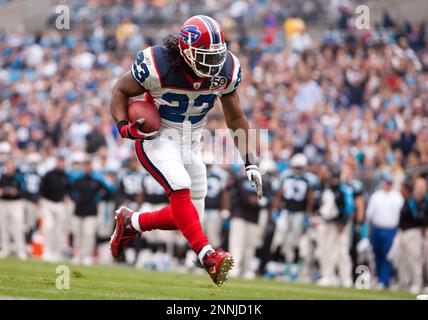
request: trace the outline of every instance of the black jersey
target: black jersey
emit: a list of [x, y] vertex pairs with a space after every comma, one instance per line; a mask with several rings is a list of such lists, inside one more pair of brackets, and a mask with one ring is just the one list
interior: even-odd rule
[[29, 168], [23, 172], [24, 184], [24, 190], [25, 197], [29, 200], [34, 202], [38, 201], [40, 194], [40, 187], [42, 178], [37, 171], [31, 168]]
[[206, 209], [221, 209], [221, 200], [222, 194], [226, 187], [228, 176], [227, 172], [220, 168], [213, 167], [208, 171], [207, 176], [207, 194], [205, 198], [205, 205]]
[[144, 202], [146, 202], [154, 204], [167, 203], [169, 202], [168, 197], [164, 189], [150, 174], [147, 173], [143, 175], [142, 180], [142, 189], [144, 198]]
[[286, 170], [281, 178], [282, 193], [282, 197], [284, 204], [284, 208], [289, 211], [294, 212], [306, 211], [308, 204], [308, 198], [309, 192], [313, 185], [313, 174], [306, 172], [298, 175], [292, 171]]
[[141, 172], [128, 169], [121, 174], [119, 181], [119, 192], [121, 199], [133, 202], [137, 201], [137, 197], [142, 191], [142, 181], [143, 175]]
[[2, 174], [0, 178], [0, 188], [2, 189], [2, 193], [0, 197], [3, 200], [18, 200], [23, 198], [24, 192], [24, 183], [23, 178], [21, 173], [18, 171], [11, 175], [6, 174]]

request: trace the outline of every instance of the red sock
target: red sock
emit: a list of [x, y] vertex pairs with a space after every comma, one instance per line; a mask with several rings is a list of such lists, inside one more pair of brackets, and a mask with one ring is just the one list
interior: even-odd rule
[[193, 251], [197, 253], [205, 246], [208, 245], [208, 240], [203, 231], [197, 210], [191, 200], [190, 195], [190, 189], [184, 189], [182, 190], [174, 191], [170, 194], [171, 212], [173, 219], [185, 238], [187, 239]]
[[142, 231], [149, 231], [154, 229], [167, 230], [179, 230], [173, 219], [171, 212], [171, 206], [169, 205], [159, 210], [142, 214], [140, 214], [138, 220], [140, 227]]

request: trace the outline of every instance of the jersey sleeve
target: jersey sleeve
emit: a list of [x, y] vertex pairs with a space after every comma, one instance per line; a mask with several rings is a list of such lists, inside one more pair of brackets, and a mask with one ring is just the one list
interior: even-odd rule
[[160, 77], [156, 67], [156, 63], [152, 47], [148, 47], [138, 53], [134, 62], [131, 69], [131, 72], [136, 81], [147, 91], [151, 91], [160, 87]]
[[236, 91], [237, 88], [241, 81], [242, 71], [241, 65], [240, 65], [239, 61], [236, 56], [231, 53], [229, 53], [231, 57], [230, 61], [232, 65], [231, 70], [229, 77], [229, 82], [225, 89], [221, 91], [221, 97], [223, 97], [231, 94]]
[[292, 171], [289, 169], [287, 169], [283, 171], [280, 175], [279, 180], [281, 185], [283, 184], [284, 180], [292, 176]]

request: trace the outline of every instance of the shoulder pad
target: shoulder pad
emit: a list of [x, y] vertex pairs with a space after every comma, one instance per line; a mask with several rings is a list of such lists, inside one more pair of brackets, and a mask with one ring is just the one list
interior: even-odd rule
[[319, 179], [314, 173], [310, 172], [305, 172], [305, 174], [304, 174], [306, 179], [309, 183], [312, 188], [313, 186], [313, 188], [318, 186], [320, 182]]
[[293, 172], [291, 169], [287, 169], [282, 172], [280, 177], [282, 180], [288, 178], [292, 177], [294, 173]]
[[160, 62], [159, 65], [164, 65], [162, 62], [162, 54], [157, 45], [156, 47], [149, 47], [143, 50], [138, 53], [134, 62], [131, 69], [131, 73], [136, 80], [145, 90], [150, 91], [159, 88], [161, 85], [161, 73], [158, 67], [158, 62]]
[[226, 96], [233, 93], [237, 88], [241, 80], [242, 73], [242, 69], [240, 64], [238, 58], [229, 51], [226, 60], [225, 64], [221, 73], [227, 78], [228, 84], [225, 89], [221, 91], [221, 96]]

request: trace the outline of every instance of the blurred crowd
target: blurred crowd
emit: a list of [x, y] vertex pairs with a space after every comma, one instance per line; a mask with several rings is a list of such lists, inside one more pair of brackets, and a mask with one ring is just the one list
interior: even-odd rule
[[[241, 104], [253, 127], [267, 128], [269, 133], [262, 142], [270, 150], [261, 160], [266, 189], [264, 203], [253, 197], [236, 166], [214, 166], [210, 168], [212, 197], [203, 223], [213, 244], [227, 246], [239, 259], [236, 275], [251, 277], [257, 275], [348, 286], [360, 276], [355, 268], [363, 262], [369, 265], [378, 287], [397, 287], [420, 292], [426, 282], [428, 249], [426, 191], [428, 152], [428, 60], [426, 25], [422, 22], [397, 22], [386, 12], [382, 21], [368, 30], [355, 30], [351, 7], [336, 7], [336, 24], [328, 26], [320, 39], [311, 36], [306, 22], [322, 12], [323, 1], [250, 1], [207, 1], [203, 8], [223, 25], [230, 49], [240, 60], [244, 75], [239, 89]], [[69, 257], [77, 263], [110, 262], [106, 247], [113, 224], [113, 209], [124, 202], [135, 209], [148, 210], [166, 202], [159, 187], [134, 159], [132, 143], [120, 138], [109, 113], [111, 87], [122, 73], [129, 70], [136, 53], [146, 46], [161, 42], [168, 34], [177, 32], [177, 26], [199, 6], [199, 1], [71, 1], [72, 15], [71, 30], [56, 30], [54, 15], [45, 30], [29, 33], [19, 26], [12, 32], [0, 33], [0, 159], [2, 170], [0, 188], [1, 256], [15, 252], [21, 259], [33, 255], [52, 261]], [[168, 269], [175, 263], [187, 270], [192, 267], [185, 243], [175, 233], [153, 233], [142, 238], [124, 259], [141, 267]], [[303, 174], [306, 185], [303, 207], [296, 210], [287, 207], [294, 195], [280, 194], [287, 180], [298, 181]], [[220, 109], [215, 107], [206, 119], [208, 130], [226, 127]], [[292, 168], [291, 158], [297, 154], [308, 163]], [[390, 195], [393, 199], [389, 211], [381, 206]], [[337, 253], [337, 259], [324, 259], [331, 250]], [[322, 212], [337, 212], [336, 216], [324, 216]], [[402, 265], [407, 261], [418, 261], [411, 266]]]

